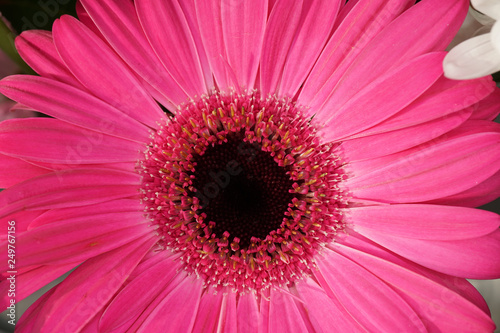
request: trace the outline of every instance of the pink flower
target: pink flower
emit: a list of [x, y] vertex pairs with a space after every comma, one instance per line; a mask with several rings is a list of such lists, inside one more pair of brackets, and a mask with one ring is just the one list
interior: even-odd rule
[[[21, 103], [54, 118], [8, 120], [0, 124], [0, 186], [10, 187], [0, 194], [0, 218], [15, 224], [15, 267], [8, 267], [8, 259], [0, 261], [5, 277], [15, 268], [16, 302], [78, 265], [65, 280], [38, 300], [19, 321], [18, 332], [492, 332], [495, 327], [484, 300], [466, 280], [500, 278], [500, 216], [474, 208], [498, 197], [500, 177], [500, 126], [490, 121], [500, 112], [500, 94], [490, 78], [454, 82], [443, 77], [442, 63], [447, 47], [467, 13], [468, 1], [449, 0], [435, 1], [377, 0], [341, 1], [143, 0], [82, 0], [78, 7], [79, 21], [66, 15], [54, 23], [53, 32], [28, 31], [16, 40], [21, 55], [41, 76], [13, 76], [1, 81], [0, 92]], [[9, 279], [1, 282], [4, 309], [9, 305]], [[1, 253], [7, 253], [8, 235], [4, 235]]]

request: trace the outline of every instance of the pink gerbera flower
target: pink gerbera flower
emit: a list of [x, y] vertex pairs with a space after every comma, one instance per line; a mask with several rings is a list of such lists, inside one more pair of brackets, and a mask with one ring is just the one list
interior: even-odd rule
[[[53, 32], [27, 31], [16, 40], [20, 54], [41, 76], [12, 76], [2, 81], [0, 91], [25, 106], [52, 117], [9, 120], [0, 124], [1, 177], [0, 218], [16, 226], [15, 301], [19, 301], [69, 270], [77, 267], [65, 280], [42, 297], [19, 319], [19, 332], [491, 332], [495, 327], [483, 298], [464, 278], [487, 279], [500, 277], [500, 219], [496, 214], [472, 208], [497, 198], [500, 179], [500, 126], [491, 121], [500, 112], [500, 95], [490, 77], [467, 81], [451, 81], [442, 76], [443, 51], [459, 28], [468, 10], [468, 1], [398, 0], [268, 0], [105, 0], [82, 0], [78, 7], [79, 20], [65, 16], [54, 23]], [[12, 280], [1, 282], [4, 310], [10, 303], [7, 291]], [[6, 277], [12, 269], [4, 259], [0, 263]], [[4, 236], [1, 253], [8, 253]]]

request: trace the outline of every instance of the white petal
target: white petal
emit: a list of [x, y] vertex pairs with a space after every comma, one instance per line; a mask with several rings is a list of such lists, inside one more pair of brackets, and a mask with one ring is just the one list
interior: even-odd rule
[[491, 31], [491, 42], [499, 54], [500, 54], [500, 21], [499, 21], [495, 23]]
[[478, 22], [483, 25], [488, 25], [493, 24], [496, 20], [480, 12], [471, 6], [469, 8], [468, 14], [469, 14]]
[[472, 79], [492, 74], [500, 70], [500, 53], [494, 47], [491, 41], [491, 34], [484, 34], [468, 40], [456, 46], [448, 53], [443, 62], [445, 76], [452, 79]]
[[[470, 7], [467, 15], [460, 29], [450, 44], [447, 48], [447, 50], [450, 50], [457, 45], [466, 40], [474, 36], [479, 29], [483, 28], [483, 24], [482, 24], [474, 17], [478, 13], [471, 7]], [[496, 22], [492, 19], [488, 18], [494, 22]], [[486, 34], [489, 30], [485, 32]]]
[[497, 20], [500, 20], [500, 2], [497, 0], [471, 0], [471, 3], [474, 8], [479, 11]]

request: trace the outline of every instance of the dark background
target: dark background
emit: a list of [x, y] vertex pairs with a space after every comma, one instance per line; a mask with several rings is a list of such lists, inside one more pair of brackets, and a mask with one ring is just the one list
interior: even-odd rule
[[68, 14], [76, 16], [75, 6], [76, 0], [0, 0], [0, 13], [9, 21], [16, 32], [19, 33], [25, 30], [34, 29], [38, 29], [51, 30], [52, 24], [54, 20], [64, 14]]

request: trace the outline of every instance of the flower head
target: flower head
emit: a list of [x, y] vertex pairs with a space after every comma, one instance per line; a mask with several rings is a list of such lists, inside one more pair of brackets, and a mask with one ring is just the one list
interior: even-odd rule
[[16, 222], [18, 300], [77, 266], [63, 282], [46, 294], [20, 319], [18, 331], [183, 332], [491, 331], [495, 328], [483, 299], [464, 278], [494, 278], [500, 276], [497, 254], [500, 249], [499, 216], [473, 208], [498, 197], [500, 128], [491, 121], [500, 111], [500, 95], [490, 78], [454, 82], [443, 77], [442, 63], [446, 48], [467, 12], [467, 1], [351, 1], [134, 0], [82, 0], [78, 6], [79, 20], [65, 16], [55, 22], [52, 32], [27, 31], [16, 40], [21, 55], [41, 76], [13, 76], [0, 81], [0, 91], [20, 103], [52, 117], [12, 120], [0, 124], [0, 159], [11, 175], [0, 177], [1, 219]]

